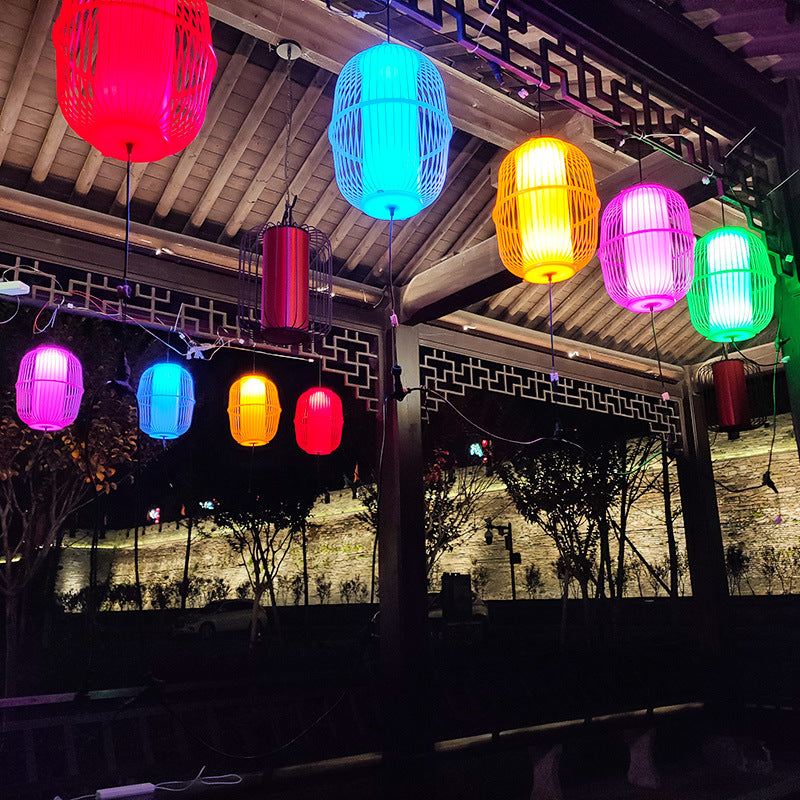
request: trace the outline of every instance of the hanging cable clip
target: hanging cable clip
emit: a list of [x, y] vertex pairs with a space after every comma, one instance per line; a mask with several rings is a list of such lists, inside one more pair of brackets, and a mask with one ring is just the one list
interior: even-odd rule
[[770, 488], [777, 494], [779, 493], [777, 488], [771, 477], [770, 471], [768, 469], [764, 474], [762, 478], [762, 486], [766, 486]]
[[395, 399], [401, 402], [410, 390], [407, 390], [403, 387], [401, 379], [402, 369], [399, 365], [393, 365], [391, 371], [393, 382], [393, 392], [389, 395], [389, 399]]

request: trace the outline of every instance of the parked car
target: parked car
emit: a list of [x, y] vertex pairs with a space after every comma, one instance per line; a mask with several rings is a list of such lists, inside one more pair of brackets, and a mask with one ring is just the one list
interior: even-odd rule
[[[189, 613], [176, 624], [173, 630], [176, 635], [186, 634], [197, 635], [205, 639], [209, 639], [220, 633], [249, 631], [254, 603], [250, 600], [226, 599], [209, 602], [205, 607]], [[256, 621], [259, 632], [265, 628], [267, 620], [265, 609], [259, 605], [256, 611]]]

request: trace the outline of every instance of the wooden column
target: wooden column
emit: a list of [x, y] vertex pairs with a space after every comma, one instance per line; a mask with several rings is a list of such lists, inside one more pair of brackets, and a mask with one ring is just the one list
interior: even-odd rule
[[416, 328], [401, 326], [396, 329], [396, 360], [393, 354], [392, 331], [387, 331], [384, 339], [386, 372], [385, 383], [390, 399], [385, 402], [385, 437], [380, 485], [379, 543], [380, 649], [382, 676], [382, 703], [385, 727], [384, 753], [389, 762], [402, 763], [410, 756], [427, 752], [431, 745], [428, 694], [429, 683], [426, 629], [426, 585], [424, 531], [424, 497], [422, 477], [421, 409], [420, 392], [396, 395], [397, 384], [391, 372], [392, 366], [400, 366], [402, 387], [407, 388], [419, 387], [419, 343]]

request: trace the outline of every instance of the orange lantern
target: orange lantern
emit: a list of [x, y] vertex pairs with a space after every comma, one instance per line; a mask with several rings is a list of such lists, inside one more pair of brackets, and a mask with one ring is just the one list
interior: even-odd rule
[[281, 410], [276, 384], [262, 375], [250, 374], [239, 379], [230, 387], [228, 410], [231, 433], [234, 439], [243, 446], [262, 446], [271, 441], [277, 432]]
[[526, 281], [534, 283], [548, 283], [562, 281], [572, 276], [589, 262], [596, 251], [600, 202], [595, 185], [590, 162], [583, 152], [573, 145], [553, 137], [538, 137], [530, 140], [510, 152], [503, 161], [499, 169], [497, 199], [492, 215], [496, 228], [501, 261], [509, 271]]

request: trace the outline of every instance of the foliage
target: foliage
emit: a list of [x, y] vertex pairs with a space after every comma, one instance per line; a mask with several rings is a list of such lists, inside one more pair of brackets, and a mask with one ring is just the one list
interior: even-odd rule
[[479, 597], [483, 599], [490, 577], [489, 569], [483, 564], [473, 562], [473, 566], [470, 574], [471, 578], [472, 588]]
[[518, 511], [527, 521], [537, 525], [551, 538], [559, 554], [556, 570], [564, 592], [572, 579], [576, 580], [584, 598], [588, 598], [591, 585], [597, 583], [597, 553], [601, 522], [619, 491], [619, 459], [614, 457], [615, 449], [590, 450], [576, 447], [562, 447], [533, 455], [520, 453], [498, 466], [498, 470]]
[[355, 575], [354, 578], [342, 580], [339, 585], [339, 592], [341, 601], [345, 603], [362, 603], [366, 601], [368, 592], [368, 588], [359, 575]]
[[331, 595], [332, 585], [331, 580], [327, 579], [325, 573], [321, 573], [315, 576], [315, 590], [321, 604], [323, 604], [329, 600]]
[[539, 590], [543, 587], [543, 581], [540, 568], [535, 563], [531, 563], [525, 568], [524, 575], [524, 584], [529, 598], [534, 598]]
[[232, 551], [238, 556], [247, 573], [253, 593], [253, 618], [251, 628], [251, 644], [255, 643], [257, 634], [256, 621], [257, 608], [264, 594], [268, 593], [273, 610], [277, 608], [277, 578], [282, 564], [288, 553], [295, 534], [300, 532], [313, 505], [314, 498], [311, 493], [298, 493], [296, 486], [293, 494], [288, 486], [284, 492], [277, 487], [268, 494], [232, 494], [220, 500], [210, 516], [214, 524], [223, 534]]
[[[431, 460], [425, 465], [423, 473], [424, 499], [424, 519], [426, 562], [426, 574], [430, 577], [434, 572], [442, 555], [453, 550], [459, 541], [474, 531], [474, 521], [479, 515], [483, 498], [492, 483], [481, 465], [461, 465], [447, 450], [436, 450]], [[366, 510], [357, 515], [357, 519], [374, 531], [378, 530], [378, 493], [375, 484], [359, 487], [359, 496]]]
[[741, 595], [742, 591], [742, 583], [745, 579], [750, 568], [751, 556], [745, 552], [745, 547], [741, 544], [729, 544], [725, 551], [725, 562], [730, 594], [737, 593]]

